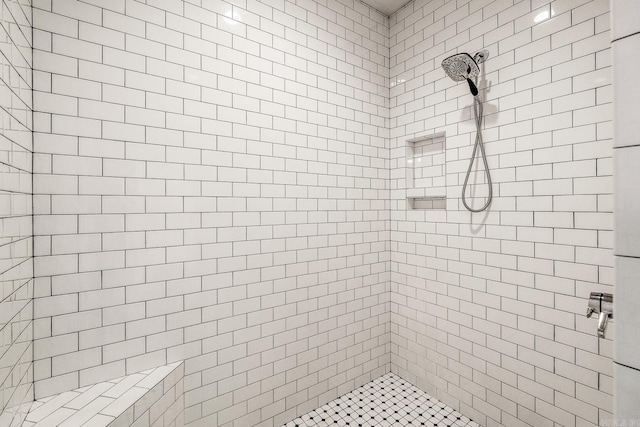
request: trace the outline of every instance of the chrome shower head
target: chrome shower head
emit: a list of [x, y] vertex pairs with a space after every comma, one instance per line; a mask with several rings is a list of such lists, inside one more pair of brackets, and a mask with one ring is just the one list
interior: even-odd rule
[[457, 81], [467, 80], [470, 90], [473, 96], [478, 96], [478, 90], [472, 79], [474, 79], [479, 75], [480, 69], [475, 59], [467, 53], [459, 53], [444, 59], [442, 63], [442, 66], [446, 73], [452, 80]]

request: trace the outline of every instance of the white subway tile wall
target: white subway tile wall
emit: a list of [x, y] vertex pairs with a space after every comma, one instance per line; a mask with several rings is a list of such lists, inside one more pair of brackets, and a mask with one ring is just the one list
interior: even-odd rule
[[32, 342], [33, 326], [33, 283], [32, 190], [32, 83], [33, 79], [32, 56], [31, 2], [24, 0], [5, 0], [0, 3], [0, 237], [0, 340], [2, 347], [0, 354], [0, 427], [20, 425], [33, 400], [33, 346]]
[[172, 364], [148, 370], [51, 396], [33, 402], [31, 409], [22, 427], [50, 427], [54, 426], [69, 427], [87, 426], [96, 427], [161, 427], [184, 427], [184, 362], [176, 362]]
[[282, 424], [389, 371], [389, 281], [388, 18], [356, 1], [269, 0], [110, 1], [40, 0], [34, 2], [34, 217], [36, 243], [34, 324], [35, 392], [38, 398], [185, 359], [185, 422], [192, 426], [269, 426]]
[[[415, 0], [390, 18], [391, 274], [391, 370], [484, 426], [595, 426], [612, 416], [612, 337], [616, 322], [609, 324], [607, 339], [597, 340], [595, 319], [584, 317], [590, 291], [612, 292], [613, 278], [612, 225], [612, 104], [609, 2], [605, 0], [458, 1]], [[483, 129], [495, 197], [488, 212], [472, 215], [461, 206], [461, 191], [475, 133], [471, 96], [466, 82], [454, 83], [439, 66], [444, 58], [458, 52], [474, 53], [482, 48], [490, 51], [479, 82], [485, 115]], [[408, 209], [404, 164], [407, 139], [445, 131], [447, 209]], [[468, 195], [472, 207], [482, 206], [487, 192], [481, 162], [476, 161]]]

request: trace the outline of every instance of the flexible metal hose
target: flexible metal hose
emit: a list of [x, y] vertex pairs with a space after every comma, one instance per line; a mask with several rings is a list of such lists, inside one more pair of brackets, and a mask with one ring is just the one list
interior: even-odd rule
[[[468, 169], [465, 178], [462, 191], [462, 202], [466, 209], [474, 213], [482, 212], [488, 208], [492, 201], [493, 196], [492, 191], [492, 183], [481, 132], [481, 128], [483, 116], [483, 106], [478, 96], [473, 96], [474, 104], [473, 108], [476, 126], [476, 138]], [[484, 166], [485, 174], [487, 178], [487, 182], [489, 193], [486, 203], [480, 209], [473, 209], [467, 204], [465, 195], [468, 182], [474, 163], [478, 147], [479, 147]]]

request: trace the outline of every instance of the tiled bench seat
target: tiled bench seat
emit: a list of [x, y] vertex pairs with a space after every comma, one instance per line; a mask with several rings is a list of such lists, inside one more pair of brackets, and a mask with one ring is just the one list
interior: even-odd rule
[[39, 400], [34, 403], [22, 427], [83, 427], [184, 427], [184, 396], [183, 387], [184, 367], [183, 362], [177, 362], [170, 365], [159, 367], [110, 381], [100, 383]]

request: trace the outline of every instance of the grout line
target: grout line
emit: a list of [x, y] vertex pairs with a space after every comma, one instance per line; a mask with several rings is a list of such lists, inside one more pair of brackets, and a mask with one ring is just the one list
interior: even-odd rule
[[611, 40], [611, 44], [612, 44], [617, 41], [625, 39], [636, 35], [640, 34], [640, 31], [636, 32], [635, 32], [631, 34], [630, 34], [614, 39]]
[[621, 363], [614, 360], [614, 364], [615, 362], [616, 364], [627, 368], [632, 369], [636, 371], [640, 371], [640, 368], [635, 367], [631, 366], [630, 366], [626, 364]]

